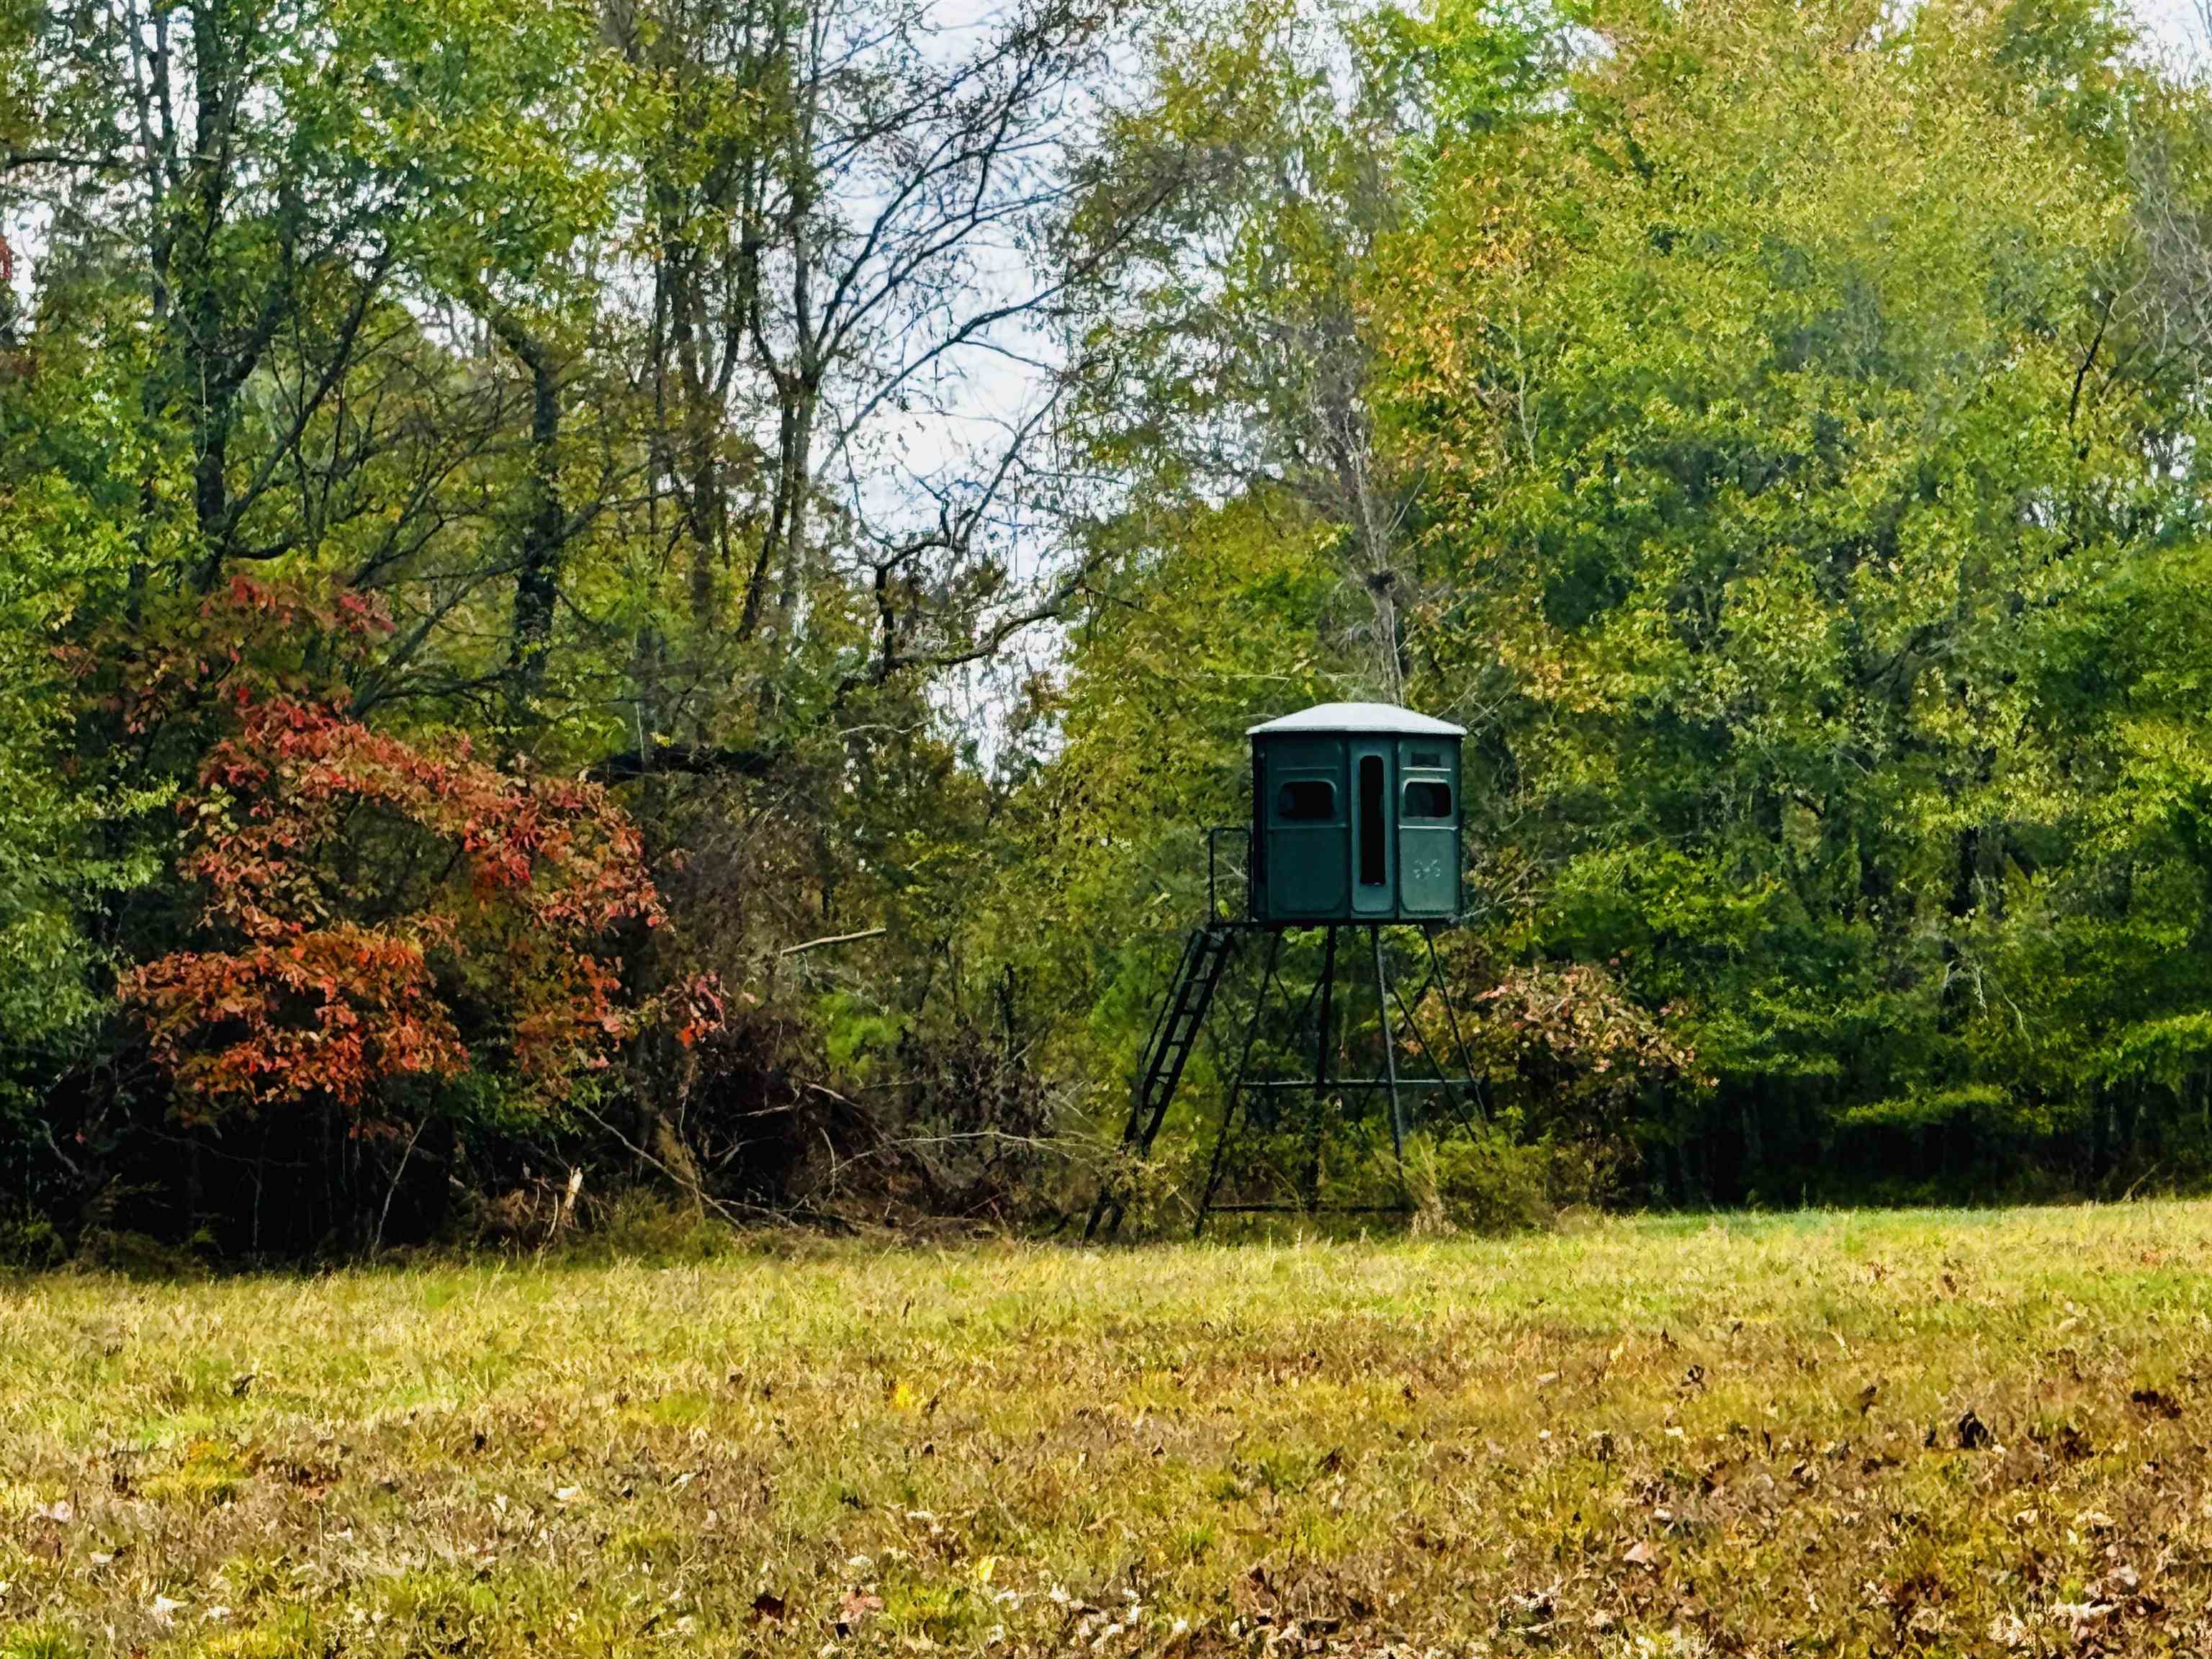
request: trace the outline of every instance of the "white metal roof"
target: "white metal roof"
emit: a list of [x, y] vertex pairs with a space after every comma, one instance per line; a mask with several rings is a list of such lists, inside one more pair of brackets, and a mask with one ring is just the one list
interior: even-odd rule
[[1339, 732], [1463, 737], [1465, 728], [1396, 706], [1373, 702], [1332, 702], [1316, 706], [1249, 728], [1248, 736], [1302, 732]]

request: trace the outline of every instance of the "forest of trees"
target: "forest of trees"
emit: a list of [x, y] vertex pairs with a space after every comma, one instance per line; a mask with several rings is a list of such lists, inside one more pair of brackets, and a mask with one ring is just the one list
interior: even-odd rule
[[[1087, 1204], [1180, 940], [1205, 904], [1205, 826], [1242, 819], [1249, 724], [1332, 697], [1399, 702], [1468, 726], [1468, 915], [1445, 954], [1486, 1083], [1496, 1167], [1556, 1201], [1696, 1205], [2101, 1194], [2212, 1179], [2212, 76], [2161, 59], [2095, 0], [1013, 0], [994, 10], [891, 0], [0, 0], [0, 1256], [35, 1259], [131, 1234], [228, 1255], [289, 1256], [535, 1230], [578, 1202], [643, 1188], [731, 1218], [954, 1217], [1047, 1229]], [[1188, 1128], [1164, 1140], [1153, 1193], [1173, 1194]]]

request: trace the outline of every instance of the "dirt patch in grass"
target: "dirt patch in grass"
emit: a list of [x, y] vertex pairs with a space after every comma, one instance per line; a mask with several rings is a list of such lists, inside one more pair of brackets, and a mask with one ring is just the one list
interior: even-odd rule
[[365, 1655], [997, 1653], [1986, 1654], [2211, 1652], [2212, 1205], [2106, 1209], [1616, 1223], [1542, 1240], [1082, 1251], [1004, 1247], [592, 1265], [422, 1268], [179, 1285], [66, 1275], [0, 1284], [0, 1655]]

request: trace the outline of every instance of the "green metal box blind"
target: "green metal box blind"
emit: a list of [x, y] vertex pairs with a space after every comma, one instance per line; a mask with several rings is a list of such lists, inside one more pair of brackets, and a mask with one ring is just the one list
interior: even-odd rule
[[1389, 705], [1332, 702], [1250, 728], [1255, 785], [1251, 909], [1253, 921], [1273, 926], [1443, 921], [1457, 916], [1462, 857], [1461, 727]]

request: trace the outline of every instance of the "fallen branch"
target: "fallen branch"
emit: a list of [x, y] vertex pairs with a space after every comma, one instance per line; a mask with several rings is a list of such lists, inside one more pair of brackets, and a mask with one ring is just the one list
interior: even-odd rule
[[884, 926], [856, 932], [815, 939], [782, 950], [779, 953], [779, 957], [787, 957], [819, 948], [868, 939], [883, 936], [889, 931]]

